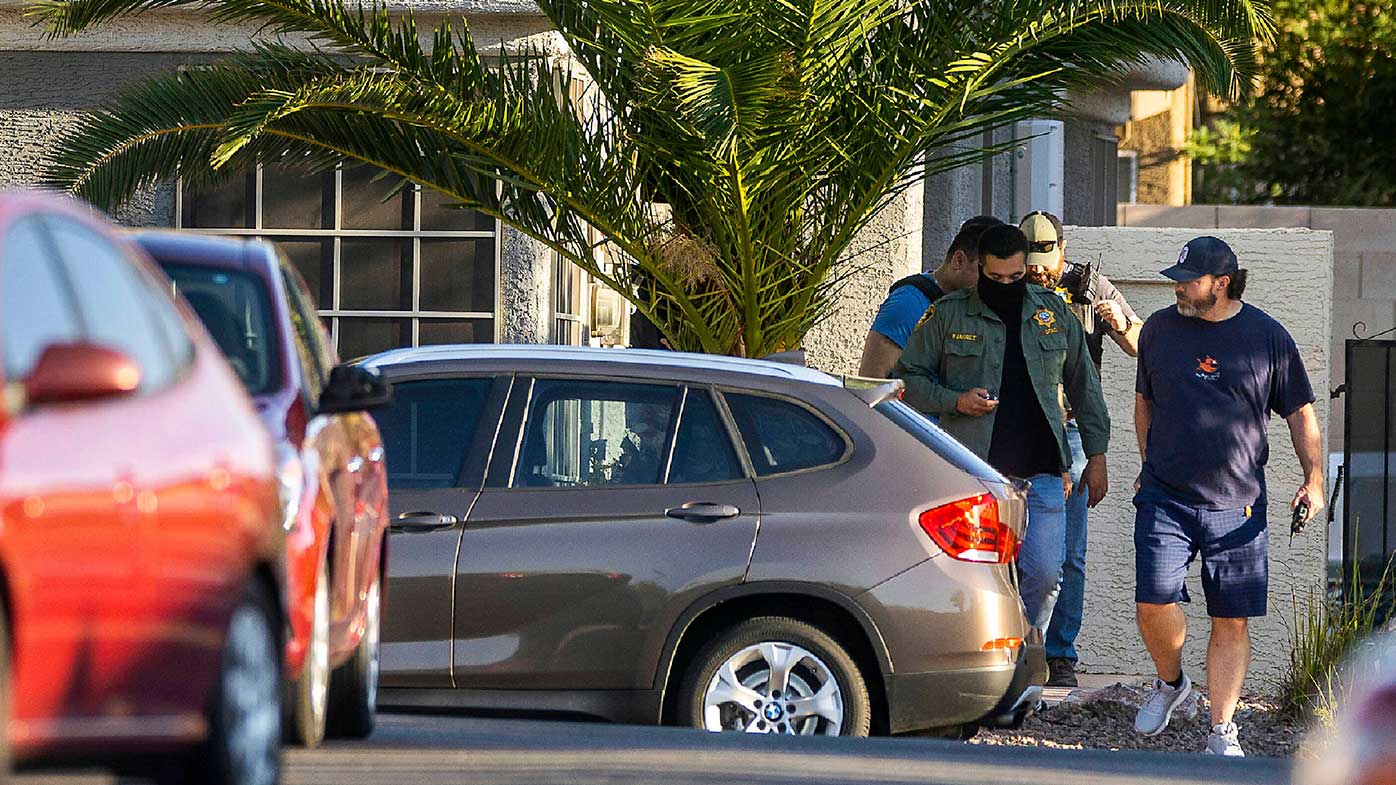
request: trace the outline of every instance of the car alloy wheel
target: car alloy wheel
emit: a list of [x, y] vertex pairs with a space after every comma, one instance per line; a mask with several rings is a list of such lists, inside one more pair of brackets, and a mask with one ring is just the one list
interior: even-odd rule
[[330, 674], [330, 621], [329, 574], [327, 565], [323, 560], [317, 572], [310, 637], [301, 676], [290, 685], [291, 698], [287, 707], [289, 715], [288, 730], [289, 740], [309, 748], [316, 748], [325, 737]]
[[842, 726], [844, 709], [841, 691], [828, 666], [816, 656], [801, 647], [781, 642], [768, 641], [744, 648], [727, 659], [710, 681], [704, 696], [704, 726], [708, 731], [741, 730], [750, 733], [770, 733], [838, 735]]
[[340, 738], [365, 738], [371, 734], [375, 725], [378, 682], [380, 672], [382, 591], [382, 576], [381, 572], [370, 585], [365, 601], [363, 634], [353, 656], [331, 675], [331, 696], [328, 735]]
[[851, 658], [836, 641], [819, 629], [798, 620], [779, 617], [760, 617], [732, 627], [700, 652], [690, 670], [685, 693], [689, 724], [706, 730], [795, 735], [867, 735], [870, 723], [870, 703], [865, 682]]

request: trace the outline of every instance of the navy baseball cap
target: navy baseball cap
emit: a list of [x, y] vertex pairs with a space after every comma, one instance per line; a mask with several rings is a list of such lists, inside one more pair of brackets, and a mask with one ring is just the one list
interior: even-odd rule
[[1229, 245], [1220, 239], [1212, 236], [1202, 236], [1193, 239], [1184, 246], [1176, 263], [1160, 273], [1164, 276], [1178, 282], [1188, 282], [1206, 275], [1234, 275], [1238, 270], [1237, 257]]

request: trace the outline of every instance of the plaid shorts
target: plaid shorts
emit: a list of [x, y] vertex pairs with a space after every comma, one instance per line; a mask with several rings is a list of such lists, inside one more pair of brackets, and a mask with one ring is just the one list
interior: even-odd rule
[[1133, 499], [1137, 510], [1134, 530], [1136, 578], [1136, 603], [1163, 604], [1191, 601], [1184, 581], [1191, 562], [1200, 553], [1202, 557], [1202, 582], [1209, 616], [1221, 618], [1257, 617], [1266, 615], [1268, 592], [1268, 537], [1264, 504], [1225, 510], [1212, 510], [1183, 504], [1154, 491], [1142, 491]]

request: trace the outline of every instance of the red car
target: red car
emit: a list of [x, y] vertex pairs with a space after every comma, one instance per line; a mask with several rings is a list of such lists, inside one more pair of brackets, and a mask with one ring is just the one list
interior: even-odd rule
[[273, 446], [240, 384], [194, 315], [172, 297], [168, 281], [138, 251], [78, 204], [35, 194], [0, 195], [0, 541], [4, 634], [0, 634], [5, 742], [0, 780], [13, 757], [30, 762], [120, 761], [157, 755], [174, 779], [203, 783], [271, 785], [279, 774], [283, 546]]
[[[356, 366], [337, 366], [314, 305], [301, 278], [271, 243], [170, 232], [141, 232], [134, 239], [160, 265], [206, 325], [249, 392], [277, 444], [287, 536], [289, 632], [285, 657], [289, 679], [286, 706], [287, 738], [312, 748], [326, 736], [365, 737], [373, 729], [379, 664], [379, 636], [388, 524], [385, 454], [378, 429], [366, 411], [387, 401], [388, 387], [377, 375]], [[357, 394], [333, 401], [321, 391], [344, 384], [355, 386]]]

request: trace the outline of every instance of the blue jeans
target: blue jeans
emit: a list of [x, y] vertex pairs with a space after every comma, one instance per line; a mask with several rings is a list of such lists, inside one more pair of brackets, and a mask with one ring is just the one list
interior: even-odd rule
[[1029, 622], [1044, 631], [1052, 617], [1060, 586], [1065, 555], [1065, 503], [1063, 482], [1060, 474], [1042, 474], [1027, 478], [1032, 484], [1027, 496], [1028, 526], [1018, 563], [1020, 590]]
[[1060, 591], [1046, 635], [1046, 656], [1050, 658], [1065, 658], [1075, 662], [1079, 659], [1075, 644], [1082, 623], [1085, 580], [1085, 562], [1088, 534], [1088, 491], [1080, 482], [1086, 461], [1079, 432], [1074, 419], [1067, 424], [1067, 435], [1072, 454], [1071, 474], [1074, 486], [1073, 493], [1066, 503], [1066, 554]]

